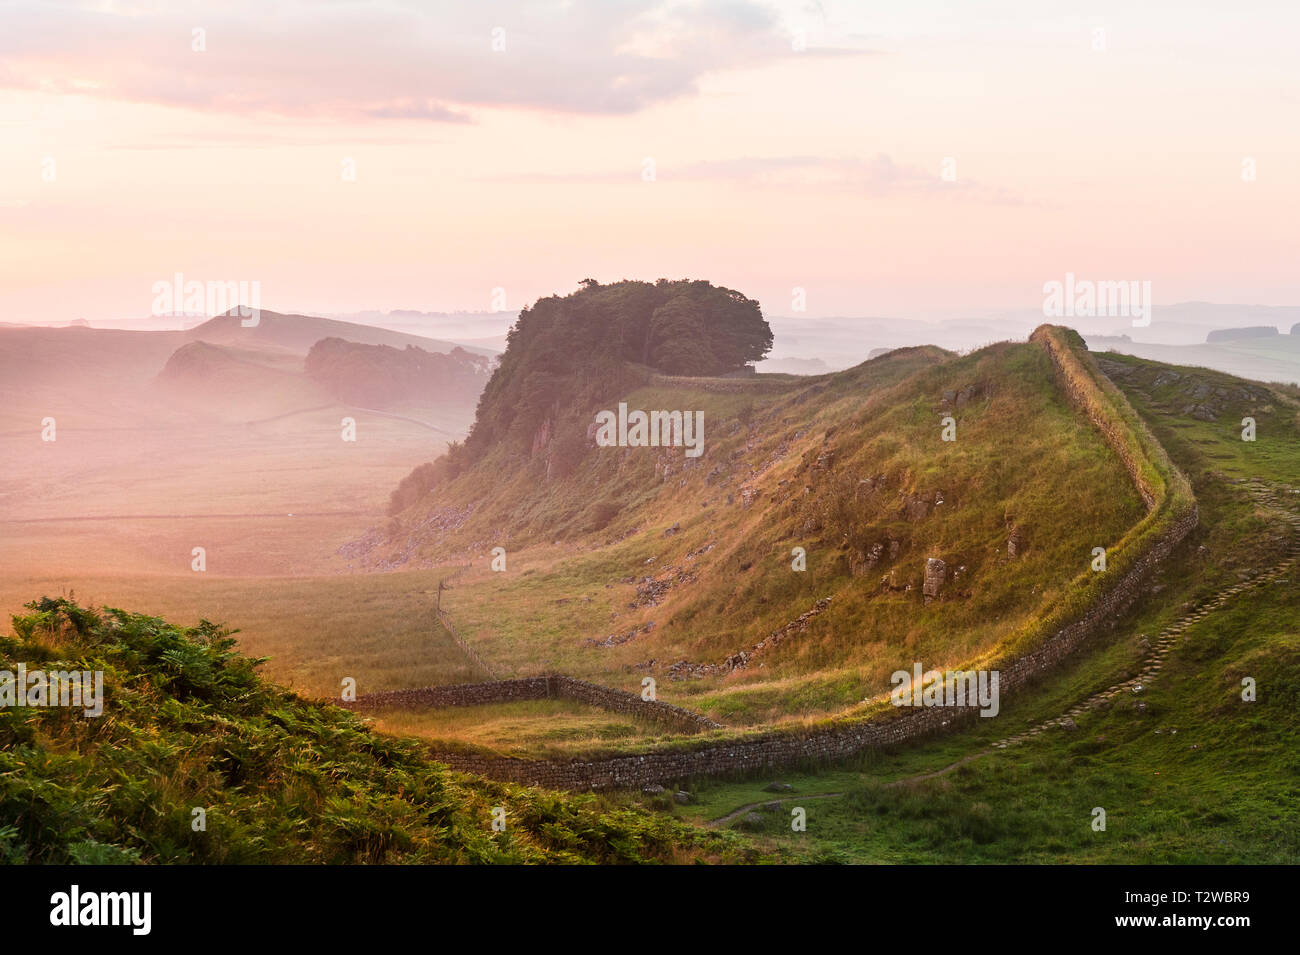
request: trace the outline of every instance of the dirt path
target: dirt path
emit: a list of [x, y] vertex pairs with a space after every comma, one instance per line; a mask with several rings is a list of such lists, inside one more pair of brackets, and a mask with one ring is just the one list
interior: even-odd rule
[[799, 796], [784, 796], [744, 805], [724, 816], [706, 823], [709, 827], [714, 828], [724, 826], [744, 814], [755, 809], [774, 803], [782, 803], [796, 801], [804, 801], [836, 797], [845, 795], [841, 792], [829, 792]]

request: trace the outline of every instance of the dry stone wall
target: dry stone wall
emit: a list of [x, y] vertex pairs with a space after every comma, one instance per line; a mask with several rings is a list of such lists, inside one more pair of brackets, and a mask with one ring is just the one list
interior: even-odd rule
[[634, 694], [561, 675], [552, 675], [527, 678], [445, 686], [437, 686], [381, 692], [359, 696], [355, 702], [341, 704], [350, 708], [365, 710], [392, 708], [408, 709], [471, 706], [553, 698], [571, 700], [613, 712], [661, 723], [677, 732], [695, 733], [702, 730], [721, 729], [722, 725], [697, 713], [660, 701], [647, 701]]

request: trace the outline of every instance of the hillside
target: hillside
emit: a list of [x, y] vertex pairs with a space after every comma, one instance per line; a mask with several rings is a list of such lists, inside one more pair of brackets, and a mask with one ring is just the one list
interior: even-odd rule
[[151, 383], [151, 391], [160, 396], [165, 396], [171, 407], [202, 415], [242, 421], [326, 404], [331, 400], [324, 390], [303, 375], [300, 359], [288, 351], [217, 345], [202, 341], [194, 341], [177, 348]]
[[[8, 707], [0, 710], [0, 859], [8, 863], [583, 863], [732, 861], [755, 859], [741, 841], [701, 832], [641, 811], [606, 807], [593, 797], [568, 797], [466, 777], [428, 760], [418, 745], [380, 736], [351, 714], [330, 705], [308, 702], [258, 677], [255, 661], [235, 653], [229, 632], [204, 620], [191, 629], [119, 610], [82, 608], [70, 600], [45, 598], [29, 605], [30, 613], [13, 618], [13, 636], [0, 638], [0, 669], [103, 671], [103, 716], [60, 707]], [[505, 810], [505, 832], [492, 831], [493, 809]]]
[[[1189, 540], [1157, 570], [1140, 602], [1078, 659], [1045, 678], [1032, 695], [1008, 701], [999, 717], [915, 746], [814, 772], [791, 772], [781, 777], [809, 808], [808, 833], [791, 836], [781, 811], [769, 811], [768, 777], [701, 783], [681, 816], [724, 826], [743, 825], [766, 846], [787, 848], [807, 858], [876, 863], [1296, 864], [1300, 857], [1300, 777], [1293, 751], [1300, 726], [1300, 623], [1295, 596], [1300, 574], [1300, 401], [1257, 382], [1124, 356], [1104, 356], [1098, 363], [1123, 392], [1172, 459], [1191, 478], [1202, 518]], [[1199, 391], [1210, 395], [1216, 420], [1196, 414], [1188, 399]], [[1258, 419], [1257, 441], [1242, 442], [1240, 420], [1248, 415]], [[1095, 806], [1108, 813], [1105, 832], [1092, 828]], [[1245, 680], [1258, 683], [1254, 698], [1244, 698]]]
[[[918, 382], [982, 363], [990, 390], [1033, 389], [1035, 348], [1060, 348], [1073, 355], [1056, 388], [1105, 405], [1087, 414], [1113, 438], [1099, 459], [1103, 470], [1120, 470], [1114, 454], [1126, 457], [1144, 499], [1108, 550], [1120, 570], [1144, 552], [1149, 538], [1180, 528], [1124, 604], [1102, 608], [1098, 626], [1068, 664], [1043, 670], [1030, 692], [1008, 695], [998, 719], [979, 720], [935, 739], [866, 752], [857, 757], [691, 781], [686, 803], [662, 807], [667, 815], [755, 833], [762, 845], [807, 859], [865, 862], [1282, 862], [1297, 860], [1294, 746], [1298, 666], [1295, 590], [1300, 544], [1300, 407], [1295, 392], [1202, 369], [1169, 367], [1125, 356], [1088, 357], [1076, 335], [1046, 328], [1024, 345], [1002, 345], [957, 360], [940, 355], [893, 386], [883, 407], [858, 394], [862, 416], [891, 423], [888, 409]], [[533, 672], [581, 672], [633, 692], [642, 673], [660, 676], [659, 697], [720, 719], [731, 729], [665, 745], [623, 726], [603, 725], [563, 707], [484, 706], [469, 712], [389, 711], [384, 723], [393, 731], [476, 749], [463, 763], [527, 777], [543, 758], [561, 773], [576, 765], [679, 766], [688, 755], [735, 752], [780, 735], [790, 713], [818, 713], [816, 695], [843, 684], [859, 690], [862, 670], [830, 669], [811, 679], [777, 669], [785, 649], [820, 634], [822, 646], [852, 637], [853, 625], [817, 630], [852, 587], [778, 635], [750, 664], [747, 694], [709, 672], [676, 683], [671, 670], [589, 664], [626, 646], [648, 648], [725, 573], [744, 581], [743, 563], [706, 572], [694, 530], [703, 520], [686, 479], [680, 508], [668, 492], [637, 512], [653, 526], [622, 541], [589, 534], [510, 551], [510, 569], [494, 574], [476, 557], [444, 599], [460, 632], [504, 676]], [[1042, 457], [1048, 446], [1010, 417], [1012, 438], [995, 443], [1021, 478], [1007, 482], [1082, 511], [1096, 506], [1084, 488], [1060, 483], [1070, 469]], [[1096, 604], [1098, 593], [1084, 572], [1082, 590], [1063, 586], [1025, 619], [1046, 634]], [[903, 603], [926, 635], [959, 629], [944, 590], [937, 600]], [[699, 614], [710, 630], [764, 614], [760, 590], [718, 615]], [[735, 389], [785, 386], [759, 382], [674, 382], [673, 395], [692, 385]], [[842, 716], [789, 731], [812, 743], [824, 727], [856, 725]], [[623, 630], [629, 596], [656, 625]], [[790, 833], [788, 809], [808, 805], [809, 832]], [[904, 642], [901, 659], [936, 660], [921, 639]], [[1076, 527], [1056, 512], [1046, 535], [1068, 537]], [[1045, 546], [1040, 533], [1018, 535], [1017, 554]], [[1109, 830], [1099, 835], [1090, 825], [1096, 805], [1109, 813]], [[1256, 441], [1242, 441], [1242, 418], [1257, 422]], [[804, 461], [834, 473], [839, 455]], [[964, 433], [974, 393], [966, 393], [958, 430]], [[869, 385], [870, 362], [845, 389]], [[773, 797], [773, 777], [796, 796]], [[1086, 438], [1094, 429], [1076, 417], [1073, 429]], [[439, 539], [454, 544], [457, 530], [444, 525]], [[1242, 694], [1246, 681], [1259, 684], [1258, 698]], [[635, 575], [621, 586], [614, 576], [625, 567]], [[944, 521], [957, 527], [964, 518], [955, 508]], [[1014, 561], [1003, 561], [997, 574], [1015, 573]], [[862, 659], [892, 647], [859, 649]], [[636, 449], [599, 449], [626, 457]], [[501, 761], [502, 751], [530, 758]]]
[[[998, 344], [959, 358], [932, 348], [899, 349], [842, 373], [814, 378], [689, 379], [625, 367], [619, 400], [630, 408], [699, 410], [705, 421], [703, 451], [697, 458], [676, 447], [597, 447], [588, 416], [543, 429], [523, 451], [503, 442], [475, 462], [449, 455], [428, 492], [398, 514], [386, 534], [361, 540], [347, 553], [373, 566], [469, 564], [449, 603], [458, 628], [503, 677], [559, 672], [626, 689], [653, 675], [667, 698], [733, 726], [801, 722], [850, 711], [889, 686], [888, 675], [921, 659], [927, 668], [960, 665], [1082, 599], [1094, 547], [1119, 548], [1143, 519], [1145, 505], [1107, 443], [1063, 394], [1047, 351], [1040, 342]], [[509, 555], [505, 572], [490, 569], [494, 546]], [[955, 428], [954, 441], [942, 439], [946, 420]]]
[[[236, 310], [215, 317], [181, 334], [190, 340], [200, 340], [218, 344], [248, 344], [269, 345], [288, 349], [305, 355], [316, 342], [326, 338], [336, 338], [367, 345], [386, 345], [397, 348], [412, 346], [431, 351], [448, 352], [457, 347], [454, 343], [356, 323], [305, 315], [280, 313], [262, 309], [256, 325], [244, 326], [252, 318], [241, 318]], [[492, 353], [488, 349], [469, 348], [471, 352], [487, 356]]]

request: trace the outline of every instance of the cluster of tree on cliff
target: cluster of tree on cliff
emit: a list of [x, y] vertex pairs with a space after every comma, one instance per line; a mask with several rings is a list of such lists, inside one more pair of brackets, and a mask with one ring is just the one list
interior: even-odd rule
[[623, 281], [605, 286], [587, 278], [578, 291], [566, 296], [549, 296], [522, 310], [507, 339], [507, 349], [480, 399], [474, 428], [465, 445], [472, 459], [502, 441], [519, 448], [530, 442], [543, 422], [569, 410], [585, 408], [618, 393], [627, 383], [626, 370], [629, 363], [669, 375], [716, 376], [739, 370], [760, 359], [772, 348], [772, 333], [757, 302], [736, 291], [701, 280]]

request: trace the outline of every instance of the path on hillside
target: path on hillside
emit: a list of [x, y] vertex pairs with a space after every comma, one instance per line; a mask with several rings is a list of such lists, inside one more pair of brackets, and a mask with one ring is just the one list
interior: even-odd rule
[[756, 802], [742, 806], [724, 816], [709, 822], [710, 827], [717, 828], [725, 825], [749, 811], [769, 805], [795, 801], [806, 801], [836, 797], [845, 795], [841, 792], [827, 792], [797, 796], [784, 796], [772, 799]]
[[245, 426], [253, 426], [272, 422], [307, 413], [326, 410], [338, 407], [338, 404], [327, 404], [297, 409], [271, 416], [257, 419], [249, 420], [245, 422]]
[[[891, 781], [884, 788], [891, 788], [924, 782], [944, 775], [966, 764], [1017, 744], [1056, 727], [1065, 727], [1075, 718], [1108, 702], [1123, 692], [1146, 686], [1158, 675], [1166, 658], [1186, 630], [1199, 623], [1243, 592], [1283, 578], [1300, 559], [1300, 513], [1290, 509], [1280, 498], [1283, 489], [1255, 479], [1247, 485], [1250, 494], [1261, 505], [1280, 514], [1282, 519], [1292, 529], [1286, 557], [1261, 573], [1219, 592], [1162, 630], [1144, 667], [1137, 676], [1113, 685], [1088, 697], [1061, 715], [994, 743], [991, 747], [968, 755], [942, 768]], [[826, 793], [750, 803], [709, 822], [710, 827], [722, 827], [747, 812], [769, 804], [796, 798], [809, 799], [829, 798], [843, 793]]]
[[386, 418], [412, 423], [427, 429], [447, 436], [453, 439], [460, 438], [461, 434], [445, 429], [424, 421], [404, 415], [356, 406], [343, 405], [347, 410], [363, 412]]

